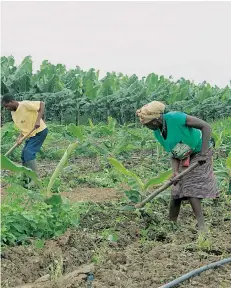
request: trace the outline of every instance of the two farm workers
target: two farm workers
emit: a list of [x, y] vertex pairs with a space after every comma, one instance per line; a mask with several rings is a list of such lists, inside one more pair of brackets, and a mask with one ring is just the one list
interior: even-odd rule
[[[197, 219], [199, 229], [204, 229], [204, 219], [201, 204], [201, 200], [205, 198], [218, 198], [218, 189], [213, 170], [213, 144], [211, 140], [211, 129], [209, 124], [200, 119], [181, 112], [166, 112], [166, 106], [157, 100], [145, 105], [136, 111], [142, 125], [152, 130], [155, 138], [171, 156], [171, 161], [173, 173], [173, 177], [177, 175], [189, 166], [190, 164], [199, 163], [200, 165], [186, 175], [180, 180], [173, 185], [171, 196], [169, 216], [170, 220], [176, 222], [179, 214], [181, 205], [183, 200], [188, 200]], [[18, 139], [19, 145], [22, 137], [33, 131], [28, 137], [22, 152], [22, 164], [37, 173], [36, 157], [36, 153], [39, 152], [46, 137], [48, 132], [47, 127], [42, 118], [45, 106], [43, 102], [37, 101], [25, 101], [19, 102], [14, 100], [13, 96], [8, 94], [2, 97], [2, 105], [11, 112], [14, 123], [21, 133]]]
[[201, 200], [205, 198], [218, 198], [218, 189], [213, 170], [213, 163], [212, 159], [214, 142], [211, 138], [211, 129], [209, 124], [200, 119], [181, 112], [166, 112], [166, 108], [164, 104], [158, 101], [154, 101], [137, 110], [136, 114], [139, 118], [142, 125], [152, 130], [155, 138], [171, 156], [171, 161], [173, 173], [173, 177], [181, 172], [191, 164], [197, 163], [201, 164], [186, 175], [179, 181], [173, 185], [171, 197], [169, 216], [170, 220], [176, 222], [178, 217], [182, 201], [188, 200], [197, 219], [199, 229], [202, 230], [204, 227], [204, 219], [201, 204]]
[[[44, 102], [38, 101], [20, 101], [22, 102], [15, 101], [13, 95], [7, 94], [2, 97], [2, 104], [7, 110], [11, 111], [12, 118], [14, 122], [16, 127], [20, 130], [20, 134], [17, 140], [17, 144], [21, 144], [21, 140], [24, 136], [28, 135], [21, 155], [22, 165], [32, 170], [37, 173], [38, 171], [36, 161], [36, 153], [39, 152], [48, 133], [48, 130], [46, 125], [42, 118], [44, 112], [45, 106]], [[34, 185], [33, 180], [29, 185]]]

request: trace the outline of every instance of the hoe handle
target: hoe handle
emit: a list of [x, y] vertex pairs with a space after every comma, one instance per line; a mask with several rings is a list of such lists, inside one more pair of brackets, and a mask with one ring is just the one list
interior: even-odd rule
[[22, 142], [36, 129], [34, 127], [30, 132], [21, 138], [20, 141], [15, 143], [14, 146], [13, 146], [6, 152], [5, 156], [8, 156], [14, 149], [20, 145], [21, 145]]
[[172, 185], [175, 181], [179, 180], [185, 175], [194, 169], [200, 164], [198, 163], [194, 163], [182, 172], [172, 179], [168, 181], [162, 186], [158, 189], [153, 192], [145, 199], [141, 202], [136, 204], [135, 207], [136, 208], [141, 208], [148, 202], [149, 202], [161, 192], [165, 190]]

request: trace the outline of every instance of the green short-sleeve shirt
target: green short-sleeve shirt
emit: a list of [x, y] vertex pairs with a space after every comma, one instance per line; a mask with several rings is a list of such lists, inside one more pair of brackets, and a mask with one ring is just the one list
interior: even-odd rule
[[167, 136], [166, 141], [163, 137], [159, 129], [155, 130], [154, 131], [154, 135], [158, 141], [164, 148], [167, 152], [171, 152], [174, 147], [179, 143], [182, 143], [187, 145], [196, 153], [201, 151], [202, 145], [202, 134], [201, 130], [194, 128], [193, 128], [186, 126], [186, 122], [187, 114], [180, 112], [170, 112], [163, 115], [164, 120], [166, 120], [167, 130]]

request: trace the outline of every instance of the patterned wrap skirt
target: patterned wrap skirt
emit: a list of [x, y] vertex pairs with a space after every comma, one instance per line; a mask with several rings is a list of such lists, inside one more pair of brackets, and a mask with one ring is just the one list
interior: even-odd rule
[[[217, 198], [219, 195], [218, 188], [215, 176], [213, 170], [213, 150], [214, 149], [210, 148], [207, 153], [206, 158], [206, 163], [200, 166], [198, 166], [193, 170], [187, 174], [174, 186], [172, 186], [172, 197], [175, 199], [181, 199], [183, 200], [189, 197], [200, 198], [200, 199], [207, 198]], [[190, 164], [198, 162], [199, 154], [196, 154], [190, 158]], [[180, 172], [184, 168], [180, 165]]]

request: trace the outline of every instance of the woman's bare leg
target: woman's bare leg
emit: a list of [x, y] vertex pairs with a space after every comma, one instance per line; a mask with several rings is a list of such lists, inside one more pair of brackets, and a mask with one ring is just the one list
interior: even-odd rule
[[199, 230], [203, 230], [205, 225], [204, 220], [203, 212], [202, 211], [201, 200], [197, 198], [189, 197], [188, 199], [190, 203], [197, 220], [198, 224], [198, 226]]
[[174, 199], [172, 198], [170, 202], [170, 204], [169, 217], [170, 221], [177, 222], [177, 219], [180, 211], [181, 203], [181, 199]]

